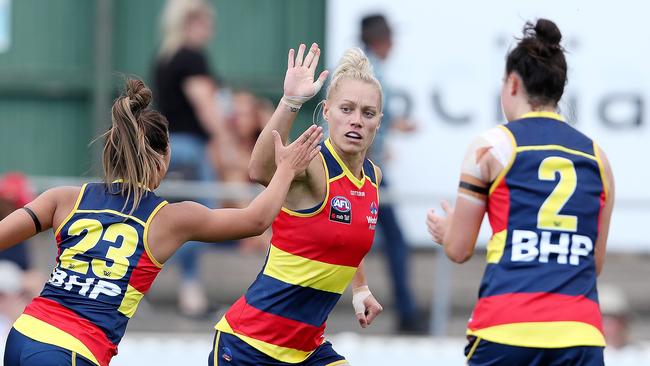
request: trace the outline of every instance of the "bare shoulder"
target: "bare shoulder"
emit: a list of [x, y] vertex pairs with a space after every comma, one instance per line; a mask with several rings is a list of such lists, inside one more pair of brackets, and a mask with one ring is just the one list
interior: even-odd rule
[[43, 197], [59, 202], [63, 203], [70, 202], [73, 204], [75, 203], [81, 191], [82, 187], [78, 186], [62, 186], [49, 189], [42, 194]]

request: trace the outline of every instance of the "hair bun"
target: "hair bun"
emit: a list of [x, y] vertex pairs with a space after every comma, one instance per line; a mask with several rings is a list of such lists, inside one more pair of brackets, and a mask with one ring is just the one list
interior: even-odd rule
[[559, 45], [562, 38], [562, 34], [556, 24], [552, 21], [544, 18], [539, 18], [534, 28], [535, 33], [537, 38], [544, 43], [552, 45]]
[[137, 79], [132, 79], [130, 78], [126, 80], [126, 95], [130, 101], [129, 105], [132, 113], [136, 113], [147, 108], [151, 102], [152, 98], [152, 92], [141, 80]]

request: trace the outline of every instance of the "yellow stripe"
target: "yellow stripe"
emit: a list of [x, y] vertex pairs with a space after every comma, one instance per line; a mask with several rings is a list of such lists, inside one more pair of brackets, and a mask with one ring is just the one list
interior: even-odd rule
[[466, 358], [466, 363], [468, 364], [476, 349], [479, 344], [481, 339], [480, 337], [476, 337], [475, 340], [474, 344], [472, 346]]
[[605, 171], [604, 165], [601, 157], [598, 145], [594, 142], [593, 147], [595, 155], [596, 160], [599, 167], [600, 175], [606, 199], [609, 197], [609, 192], [610, 188]]
[[215, 329], [225, 333], [232, 334], [256, 349], [277, 360], [288, 363], [298, 363], [302, 362], [310, 356], [313, 352], [307, 352], [285, 347], [278, 346], [255, 339], [241, 334], [235, 333], [224, 317], [222, 317], [220, 321], [215, 325]]
[[144, 295], [139, 291], [130, 285], [127, 285], [127, 289], [123, 299], [118, 310], [121, 313], [130, 318], [134, 315], [140, 302]]
[[80, 213], [106, 213], [115, 215], [131, 219], [133, 220], [142, 226], [145, 226], [145, 222], [138, 218], [134, 216], [117, 211], [108, 209], [101, 209], [99, 210], [78, 210], [75, 212]]
[[72, 352], [71, 355], [71, 363], [72, 365], [70, 366], [76, 366], [76, 352]]
[[349, 365], [348, 361], [346, 360], [341, 360], [337, 361], [330, 363], [324, 366], [334, 366], [345, 365]]
[[291, 254], [271, 245], [266, 266], [263, 273], [286, 283], [341, 294], [343, 293], [354, 276], [357, 269], [353, 267], [331, 264], [309, 259]]
[[504, 251], [506, 241], [507, 231], [508, 230], [504, 230], [494, 234], [490, 240], [487, 245], [487, 252], [486, 259], [487, 263], [499, 263]]
[[564, 117], [557, 113], [548, 111], [532, 111], [534, 112], [530, 112], [526, 113], [519, 117], [519, 119], [530, 118], [536, 118], [536, 117], [556, 119], [557, 120], [565, 122], [566, 121]]
[[220, 338], [221, 331], [217, 331], [217, 335], [215, 339], [214, 350], [214, 366], [218, 366], [218, 346]]
[[68, 215], [61, 223], [56, 230], [54, 234], [55, 238], [56, 238], [62, 229], [64, 225], [68, 222], [77, 210], [78, 208], [84, 192], [87, 185], [87, 183], [84, 183], [81, 188], [74, 206], [73, 207], [71, 211]]
[[557, 145], [537, 145], [533, 146], [521, 146], [516, 148], [516, 152], [529, 151], [538, 151], [555, 150], [564, 152], [575, 155], [581, 156], [592, 160], [597, 161], [597, 159], [595, 156], [576, 150], [567, 148], [563, 146]]
[[75, 352], [91, 361], [97, 365], [99, 364], [92, 352], [78, 339], [62, 330], [29, 315], [23, 314], [16, 320], [13, 326], [17, 331], [30, 338], [36, 341], [57, 346]]
[[326, 182], [328, 182], [326, 185], [326, 195], [319, 208], [315, 211], [311, 213], [302, 213], [294, 211], [285, 207], [280, 208], [282, 211], [292, 216], [299, 217], [312, 217], [320, 213], [326, 205], [329, 197], [329, 174], [327, 164], [324, 157], [321, 152], [319, 154], [323, 163], [325, 171], [326, 177]]
[[466, 334], [477, 336], [489, 341], [508, 345], [524, 347], [545, 348], [560, 348], [580, 346], [599, 346], [603, 347], [606, 345], [603, 335], [598, 329], [591, 325], [585, 323], [572, 321], [558, 321], [554, 322], [528, 322], [507, 324], [499, 325], [474, 331], [468, 330]]
[[148, 234], [151, 222], [155, 216], [161, 208], [168, 204], [168, 201], [163, 201], [154, 209], [148, 218], [146, 223], [144, 225], [144, 229], [143, 242], [146, 253], [150, 259], [157, 267], [162, 268], [163, 264], [161, 263], [152, 255], [148, 241]]
[[365, 173], [362, 165], [362, 172], [363, 178], [359, 179], [352, 173], [339, 156], [333, 147], [329, 138], [325, 142], [326, 146], [331, 153], [342, 169], [344, 173], [353, 184], [358, 188], [362, 188], [365, 183], [366, 177]]
[[507, 173], [511, 168], [514, 162], [516, 154], [517, 144], [515, 139], [513, 135], [508, 128], [502, 125], [497, 126], [502, 129], [506, 134], [509, 138], [513, 149], [510, 159], [507, 165], [499, 174], [490, 187], [489, 192], [490, 196], [496, 188]]

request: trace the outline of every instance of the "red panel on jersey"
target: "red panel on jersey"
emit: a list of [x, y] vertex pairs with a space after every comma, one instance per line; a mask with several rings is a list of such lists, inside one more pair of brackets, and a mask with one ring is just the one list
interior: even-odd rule
[[[317, 348], [322, 342], [322, 335], [325, 328], [325, 324], [319, 327], [315, 327], [310, 325], [262, 311], [247, 304], [243, 295], [230, 309], [226, 315], [226, 319], [230, 325], [236, 332], [258, 340], [278, 346], [310, 352]], [[274, 332], [268, 332], [268, 325], [273, 324]]]

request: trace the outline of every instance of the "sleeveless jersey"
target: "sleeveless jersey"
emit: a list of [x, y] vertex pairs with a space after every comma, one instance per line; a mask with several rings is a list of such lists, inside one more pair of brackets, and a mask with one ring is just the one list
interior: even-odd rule
[[263, 268], [244, 296], [238, 300], [215, 326], [217, 330], [234, 335], [258, 350], [280, 361], [291, 363], [303, 362], [323, 341], [327, 317], [352, 279], [360, 263], [372, 245], [378, 214], [378, 192], [375, 165], [366, 159], [363, 165], [363, 178], [359, 180], [347, 168], [332, 147], [327, 139], [322, 145], [320, 155], [324, 163], [327, 180], [327, 192], [323, 203], [311, 210], [295, 211], [283, 208], [273, 223], [273, 233], [271, 245]]
[[126, 199], [118, 193], [120, 182], [110, 184], [110, 193], [106, 183], [88, 183], [82, 187], [73, 210], [55, 231], [58, 253], [55, 267], [41, 294], [30, 303], [14, 325], [18, 331], [35, 340], [54, 345], [76, 352], [98, 365], [108, 365], [110, 360], [117, 352], [117, 346], [123, 336], [129, 319], [133, 316], [140, 301], [162, 267], [149, 252], [147, 237], [149, 225], [154, 216], [167, 202], [148, 191], [143, 196], [137, 209], [131, 214], [132, 200], [125, 207]]
[[598, 302], [594, 250], [599, 231], [599, 219], [606, 200], [607, 186], [597, 146], [593, 141], [563, 121], [561, 115], [545, 112], [533, 112], [525, 115], [520, 119], [499, 127], [512, 139], [513, 153], [510, 163], [501, 173], [489, 189], [488, 214], [493, 233], [487, 249], [487, 265], [479, 292], [479, 298], [468, 325], [468, 333], [492, 342], [524, 347], [557, 348], [579, 346], [605, 346]]

